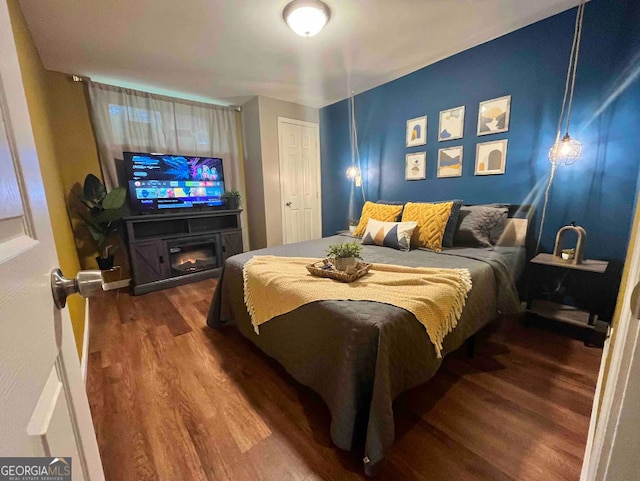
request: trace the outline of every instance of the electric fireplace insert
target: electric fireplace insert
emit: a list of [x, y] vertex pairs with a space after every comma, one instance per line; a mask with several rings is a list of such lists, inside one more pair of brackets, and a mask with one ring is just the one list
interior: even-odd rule
[[171, 272], [171, 276], [174, 277], [220, 267], [218, 261], [218, 236], [210, 236], [205, 238], [178, 239], [167, 242], [170, 260]]

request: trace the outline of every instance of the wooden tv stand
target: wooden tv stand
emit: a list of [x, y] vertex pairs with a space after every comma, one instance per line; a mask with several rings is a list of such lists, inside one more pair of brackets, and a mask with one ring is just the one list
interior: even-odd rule
[[238, 209], [140, 215], [124, 217], [132, 275], [132, 293], [137, 295], [218, 276], [226, 259], [231, 256], [243, 252], [242, 233], [240, 215], [242, 211]]

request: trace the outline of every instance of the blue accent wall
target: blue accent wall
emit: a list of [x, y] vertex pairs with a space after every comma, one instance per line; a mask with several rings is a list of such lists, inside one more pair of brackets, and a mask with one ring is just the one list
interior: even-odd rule
[[[467, 203], [537, 203], [539, 221], [543, 194], [551, 167], [546, 155], [555, 138], [575, 22], [575, 8], [451, 57], [356, 96], [355, 105], [360, 152], [368, 200], [434, 201], [461, 198]], [[640, 162], [640, 90], [637, 77], [640, 70], [639, 2], [631, 0], [618, 1], [592, 0], [586, 7], [570, 134], [584, 143], [582, 157], [574, 166], [558, 169], [551, 192], [541, 251], [551, 251], [558, 228], [574, 220], [587, 230], [587, 257], [612, 260], [620, 267], [625, 256], [635, 203]], [[321, 136], [323, 235], [329, 235], [346, 227], [352, 188], [344, 174], [350, 164], [349, 105], [346, 100], [320, 109]], [[512, 95], [509, 132], [477, 137], [478, 102], [505, 95]], [[508, 138], [506, 171], [504, 175], [474, 176], [476, 143]], [[461, 105], [466, 107], [464, 139], [442, 142], [437, 141], [439, 111]], [[436, 178], [437, 149], [458, 145], [464, 146], [463, 175], [458, 178]], [[428, 115], [427, 146], [405, 148], [405, 120]], [[405, 154], [420, 151], [427, 152], [427, 179], [422, 181], [404, 181]], [[358, 190], [355, 194], [357, 218], [363, 201]]]

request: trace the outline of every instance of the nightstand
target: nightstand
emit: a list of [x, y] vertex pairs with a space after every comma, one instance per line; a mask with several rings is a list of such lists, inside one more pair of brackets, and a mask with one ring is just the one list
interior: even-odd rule
[[554, 302], [550, 299], [540, 299], [540, 288], [541, 278], [546, 274], [545, 270], [554, 269], [561, 272], [562, 276], [555, 291], [559, 291], [563, 283], [569, 282], [571, 277], [582, 276], [589, 276], [589, 283], [602, 282], [602, 278], [608, 266], [608, 261], [592, 260], [586, 260], [579, 264], [574, 264], [569, 261], [565, 261], [551, 254], [541, 253], [530, 260], [531, 268], [527, 292], [527, 307], [528, 311], [543, 317], [591, 329], [595, 329], [598, 322], [597, 315], [590, 309], [583, 309]]

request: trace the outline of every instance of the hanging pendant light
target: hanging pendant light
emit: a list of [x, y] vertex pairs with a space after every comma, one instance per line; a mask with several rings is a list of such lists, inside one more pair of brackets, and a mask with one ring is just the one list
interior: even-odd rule
[[362, 173], [358, 143], [357, 130], [355, 116], [355, 110], [354, 93], [352, 92], [349, 99], [350, 113], [350, 133], [351, 155], [351, 166], [347, 168], [346, 174], [348, 179], [354, 182], [355, 186], [361, 188], [363, 199], [366, 203], [366, 198], [364, 190]]
[[[574, 34], [561, 111], [558, 124], [556, 140], [549, 150], [548, 157], [552, 165], [550, 174], [545, 191], [544, 199], [536, 248], [536, 252], [539, 252], [545, 221], [551, 187], [555, 176], [557, 166], [568, 166], [573, 164], [580, 158], [582, 151], [582, 144], [569, 135], [569, 131], [573, 98], [583, 21], [585, 4], [585, 0], [581, 0], [577, 12]], [[563, 122], [565, 126], [565, 134], [561, 137]]]
[[579, 141], [572, 139], [568, 133], [567, 133], [549, 149], [549, 160], [556, 165], [563, 166], [568, 166], [573, 164], [580, 158], [582, 151], [582, 145]]
[[304, 37], [311, 37], [317, 35], [324, 27], [329, 20], [330, 16], [330, 10], [328, 6], [319, 0], [294, 0], [286, 6], [283, 12], [284, 20], [295, 33]]
[[348, 179], [352, 181], [356, 179], [360, 174], [359, 169], [353, 165], [349, 167], [348, 167], [346, 171], [346, 175]]
[[[574, 92], [583, 21], [585, 4], [585, 0], [581, 0], [577, 13], [576, 22], [572, 47], [567, 75], [563, 100], [558, 126], [556, 140], [552, 147], [549, 150], [548, 159], [555, 166], [566, 166], [574, 164], [580, 157], [582, 152], [582, 144], [569, 135], [572, 105]], [[565, 133], [561, 138], [562, 127], [566, 118]]]

